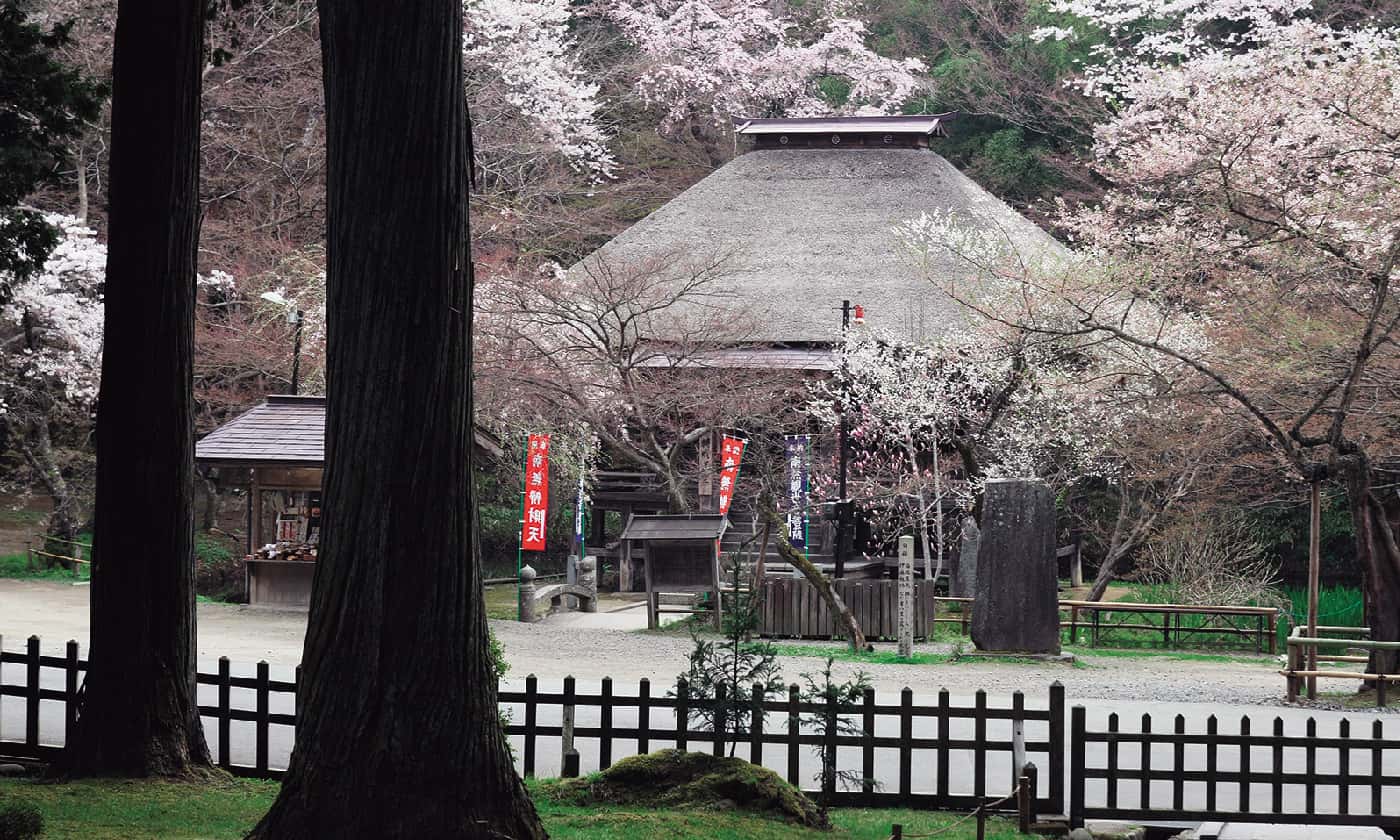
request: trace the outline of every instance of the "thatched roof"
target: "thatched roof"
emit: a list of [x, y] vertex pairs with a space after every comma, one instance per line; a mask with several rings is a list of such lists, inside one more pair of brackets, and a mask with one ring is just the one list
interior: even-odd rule
[[[895, 240], [894, 227], [933, 209], [991, 217], [1026, 257], [1062, 249], [1053, 238], [972, 181], [935, 152], [922, 149], [842, 148], [756, 150], [740, 155], [628, 229], [584, 260], [600, 260], [614, 267], [689, 254], [727, 254], [728, 260], [715, 289], [732, 296], [723, 304], [747, 315], [756, 328], [744, 340], [770, 343], [830, 342], [839, 338], [841, 299], [864, 305], [867, 324], [898, 337], [935, 337], [960, 316], [959, 307], [923, 278]], [[944, 272], [970, 273], [945, 256]]]

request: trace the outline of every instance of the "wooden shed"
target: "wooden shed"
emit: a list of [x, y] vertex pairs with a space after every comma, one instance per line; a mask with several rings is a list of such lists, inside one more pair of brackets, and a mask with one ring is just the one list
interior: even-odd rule
[[[322, 512], [321, 488], [324, 465], [325, 397], [275, 395], [202, 438], [196, 445], [196, 465], [222, 488], [237, 488], [247, 492], [247, 591], [249, 604], [292, 607], [309, 606], [314, 565], [320, 540]], [[474, 454], [479, 458], [500, 456], [503, 448], [487, 431], [474, 429]]]
[[720, 542], [730, 523], [723, 514], [668, 514], [664, 515], [632, 515], [620, 538], [631, 547], [639, 548], [643, 556], [649, 628], [658, 628], [663, 595], [685, 595], [688, 602], [666, 612], [698, 612], [692, 600], [699, 594], [708, 594], [715, 626], [721, 626], [721, 601]]

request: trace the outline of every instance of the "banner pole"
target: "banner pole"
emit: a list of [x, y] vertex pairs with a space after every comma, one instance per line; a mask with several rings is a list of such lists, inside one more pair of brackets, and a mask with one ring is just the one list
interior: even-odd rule
[[520, 590], [520, 577], [522, 566], [525, 516], [526, 483], [528, 472], [528, 436], [522, 444], [522, 473], [520, 497], [520, 512], [517, 532], [518, 536], [516, 572], [516, 585], [517, 621], [521, 621]]

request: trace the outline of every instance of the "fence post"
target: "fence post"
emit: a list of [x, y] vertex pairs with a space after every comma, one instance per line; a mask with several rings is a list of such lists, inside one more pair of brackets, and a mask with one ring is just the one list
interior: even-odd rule
[[903, 840], [903, 825], [896, 823], [891, 825], [891, 835], [890, 840]]
[[[1150, 808], [1152, 752], [1150, 738], [1145, 738], [1142, 742], [1141, 774], [1140, 779], [1139, 808], [1146, 811]], [[1152, 721], [1149, 713], [1142, 714], [1140, 732], [1145, 736], [1152, 732]]]
[[28, 747], [37, 747], [39, 743], [39, 735], [40, 669], [40, 641], [39, 636], [33, 635], [28, 638], [27, 645], [26, 674], [26, 709], [25, 742]]
[[576, 688], [575, 679], [571, 676], [565, 676], [563, 683], [563, 696], [561, 738], [561, 764], [565, 755], [574, 750], [575, 702]]
[[[832, 692], [828, 692], [825, 698], [821, 791], [824, 797], [829, 797], [835, 792], [837, 748], [836, 742], [838, 729], [836, 695]], [[901, 773], [903, 773], [905, 764], [901, 761]]]
[[1029, 833], [1039, 821], [1038, 800], [1038, 769], [1035, 763], [1026, 763], [1023, 777], [1027, 788], [1026, 809], [1028, 825], [1025, 833]]
[[1383, 767], [1382, 758], [1385, 743], [1384, 738], [1382, 721], [1378, 719], [1373, 722], [1371, 750], [1371, 812], [1373, 816], [1381, 815]]
[[727, 708], [728, 688], [723, 682], [716, 684], [712, 715], [712, 754], [716, 756], [723, 756], [727, 730]]
[[1024, 768], [1017, 771], [1018, 775], [1015, 786], [1018, 820], [1018, 829], [1021, 834], [1029, 834], [1031, 829], [1030, 804], [1034, 797], [1030, 787], [1029, 779]]
[[219, 745], [218, 752], [218, 765], [226, 769], [230, 766], [230, 716], [231, 712], [230, 693], [230, 664], [226, 655], [218, 659], [217, 693], [218, 711], [216, 721]]
[[689, 714], [688, 703], [688, 683], [683, 677], [677, 680], [676, 699], [676, 749], [682, 752], [687, 751]]
[[1283, 748], [1279, 740], [1284, 736], [1284, 723], [1281, 717], [1276, 716], [1274, 720], [1273, 734], [1275, 741], [1272, 751], [1272, 813], [1282, 813], [1283, 781]]
[[650, 699], [650, 683], [648, 678], [642, 678], [639, 683], [638, 702], [638, 754], [645, 754], [649, 752]]
[[577, 778], [580, 774], [580, 769], [579, 765], [580, 761], [579, 753], [576, 749], [570, 748], [564, 751], [562, 761], [561, 774], [562, 778]]
[[800, 715], [799, 711], [800, 691], [798, 684], [791, 684], [789, 688], [788, 701], [787, 773], [789, 783], [795, 786], [799, 786], [800, 736]]
[[1049, 767], [1048, 794], [1055, 813], [1060, 813], [1064, 807], [1065, 741], [1065, 687], [1058, 679], [1051, 684], [1049, 698]]
[[65, 745], [72, 744], [77, 717], [78, 694], [79, 648], [78, 643], [74, 640], [69, 640], [66, 647], [65, 670]]
[[939, 807], [945, 807], [950, 792], [949, 775], [950, 769], [949, 750], [945, 747], [950, 738], [950, 697], [948, 689], [940, 689], [938, 696], [938, 716], [937, 720], [939, 748], [936, 752], [936, 795]]
[[761, 766], [762, 762], [765, 715], [764, 704], [766, 700], [766, 687], [760, 683], [755, 683], [752, 688], [749, 730], [750, 734], [750, 755], [749, 759], [752, 764]]
[[1084, 823], [1085, 775], [1085, 740], [1086, 714], [1084, 706], [1076, 706], [1072, 708], [1071, 718], [1070, 769], [1069, 775], [1070, 787], [1069, 824], [1071, 828], [1082, 827]]
[[979, 689], [975, 695], [974, 732], [974, 769], [973, 773], [974, 795], [980, 800], [986, 795], [986, 759], [987, 697], [985, 690]]
[[525, 718], [523, 773], [525, 778], [533, 778], [535, 773], [536, 753], [537, 705], [538, 680], [534, 674], [529, 674], [526, 679]]
[[266, 777], [268, 765], [269, 701], [269, 664], [265, 661], [257, 662], [256, 679], [256, 769], [261, 777]]
[[611, 766], [612, 760], [613, 697], [612, 677], [604, 677], [601, 682], [600, 701], [599, 771], [606, 770]]
[[1289, 644], [1287, 648], [1287, 666], [1288, 674], [1286, 680], [1286, 697], [1288, 702], [1292, 703], [1297, 702], [1299, 690], [1297, 673], [1298, 667], [1299, 647]]
[[863, 734], [862, 757], [862, 789], [863, 793], [869, 794], [874, 792], [875, 760], [874, 739], [875, 721], [875, 693], [873, 688], [866, 688], [863, 694], [863, 709], [862, 726]]
[[907, 686], [902, 689], [900, 697], [899, 786], [899, 796], [902, 803], [908, 804], [912, 794], [912, 768], [913, 758], [912, 754], [913, 726], [913, 690]]
[[1011, 784], [1014, 790], [1019, 782], [1023, 768], [1026, 763], [1024, 705], [1024, 693], [1018, 690], [1013, 693], [1013, 716], [1011, 721], [1012, 735], [1012, 772]]

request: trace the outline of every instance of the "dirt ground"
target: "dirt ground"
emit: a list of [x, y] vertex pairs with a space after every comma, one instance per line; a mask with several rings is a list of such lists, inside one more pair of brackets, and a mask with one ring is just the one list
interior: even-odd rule
[[[1221, 657], [1224, 661], [1154, 656], [1095, 655], [1086, 650], [1077, 666], [975, 661], [921, 665], [836, 662], [835, 669], [839, 679], [864, 669], [879, 690], [897, 690], [907, 685], [922, 694], [947, 687], [956, 693], [981, 688], [993, 694], [1025, 690], [1039, 695], [1054, 680], [1064, 683], [1070, 698], [1144, 700], [1241, 704], [1273, 704], [1281, 702], [1284, 687], [1277, 660], [1266, 657]], [[533, 673], [545, 680], [571, 675], [587, 680], [609, 675], [618, 680], [669, 681], [684, 670], [692, 641], [683, 633], [647, 633], [621, 623], [587, 627], [565, 613], [530, 626], [502, 619], [489, 622], [505, 649], [513, 679]], [[306, 621], [305, 612], [205, 603], [198, 607], [198, 656], [205, 662], [224, 656], [243, 664], [264, 660], [275, 665], [294, 665], [300, 660]], [[74, 638], [86, 649], [88, 638], [88, 587], [53, 582], [0, 579], [0, 636], [6, 649], [18, 650], [28, 635], [39, 634], [45, 650], [59, 652], [66, 641]], [[793, 681], [801, 673], [820, 669], [820, 656], [783, 656], [784, 677]], [[917, 644], [919, 651], [947, 653], [950, 644]]]

